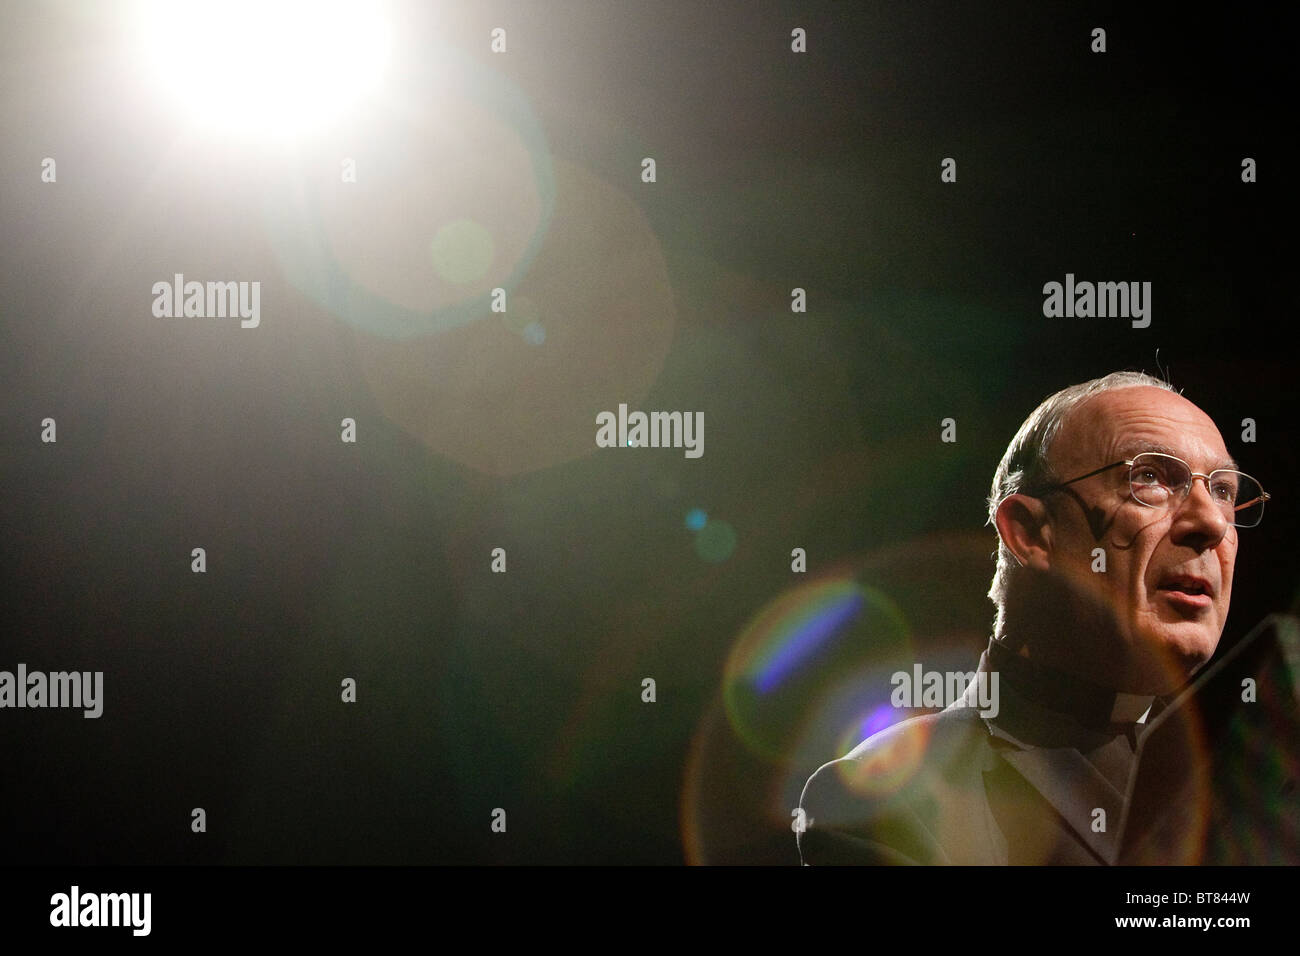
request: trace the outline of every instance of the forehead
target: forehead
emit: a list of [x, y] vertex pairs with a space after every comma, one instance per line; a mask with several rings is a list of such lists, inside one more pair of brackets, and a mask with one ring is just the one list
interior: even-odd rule
[[1145, 451], [1160, 451], [1183, 458], [1199, 471], [1235, 466], [1212, 419], [1190, 401], [1172, 392], [1149, 386], [1133, 386], [1099, 393], [1086, 400], [1068, 413], [1048, 454], [1058, 468], [1088, 465], [1086, 470]]

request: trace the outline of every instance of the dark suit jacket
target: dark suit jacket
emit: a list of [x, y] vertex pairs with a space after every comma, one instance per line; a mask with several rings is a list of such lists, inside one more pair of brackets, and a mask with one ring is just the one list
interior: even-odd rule
[[[1000, 673], [998, 713], [986, 720], [968, 704], [903, 722], [863, 742], [846, 757], [826, 764], [808, 780], [801, 801], [806, 829], [798, 838], [804, 863], [1039, 864], [1159, 863], [1296, 864], [1300, 859], [1300, 710], [1296, 700], [1300, 679], [1289, 662], [1300, 658], [1300, 621], [1271, 616], [1250, 632], [1174, 700], [1153, 699], [1143, 723], [1111, 724], [1118, 715], [1131, 722], [1146, 700], [1120, 698], [1019, 658], [993, 640], [980, 659], [979, 670]], [[1248, 676], [1257, 690], [1257, 702], [1244, 703], [1241, 691]]]
[[808, 781], [801, 800], [807, 829], [797, 837], [804, 864], [1103, 864], [1115, 862], [1123, 796], [1075, 747], [1027, 747], [1014, 742], [984, 721], [975, 708], [953, 706], [945, 711], [904, 721], [863, 742], [848, 755], [823, 766]]

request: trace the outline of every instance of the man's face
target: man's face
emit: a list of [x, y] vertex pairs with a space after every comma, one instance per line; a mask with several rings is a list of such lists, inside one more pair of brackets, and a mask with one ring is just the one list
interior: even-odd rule
[[[1122, 465], [1051, 493], [1051, 569], [1082, 601], [1073, 620], [1104, 620], [1115, 633], [1092, 636], [1108, 659], [1079, 662], [1095, 676], [1113, 676], [1133, 692], [1164, 693], [1175, 688], [1213, 655], [1228, 615], [1238, 537], [1200, 479], [1194, 479], [1189, 495], [1163, 510], [1142, 505], [1130, 494], [1129, 469]], [[1062, 481], [1148, 450], [1183, 458], [1197, 474], [1235, 467], [1211, 418], [1183, 397], [1155, 387], [1137, 386], [1101, 392], [1068, 414], [1049, 451], [1050, 466]], [[1189, 597], [1185, 589], [1192, 578], [1204, 584], [1209, 600]], [[1105, 572], [1094, 571], [1094, 548], [1105, 549]], [[1115, 653], [1127, 654], [1127, 660], [1114, 660]]]

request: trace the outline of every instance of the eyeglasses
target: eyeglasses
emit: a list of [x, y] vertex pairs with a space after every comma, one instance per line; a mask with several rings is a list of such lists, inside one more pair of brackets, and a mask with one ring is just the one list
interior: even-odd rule
[[1122, 465], [1130, 467], [1129, 480], [1132, 498], [1144, 506], [1161, 509], [1178, 506], [1189, 495], [1193, 479], [1203, 479], [1211, 498], [1223, 514], [1226, 521], [1235, 527], [1255, 527], [1262, 521], [1264, 505], [1271, 497], [1254, 478], [1234, 470], [1218, 469], [1207, 475], [1193, 472], [1188, 463], [1176, 457], [1159, 453], [1141, 453], [1130, 459], [1116, 462], [1064, 482], [1028, 494], [1038, 497]]

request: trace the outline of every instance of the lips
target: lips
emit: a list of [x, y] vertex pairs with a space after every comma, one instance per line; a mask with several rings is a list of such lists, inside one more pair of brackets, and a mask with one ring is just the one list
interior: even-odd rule
[[1213, 599], [1214, 595], [1214, 587], [1207, 579], [1192, 575], [1177, 574], [1166, 576], [1158, 585], [1157, 590], [1188, 596], [1202, 596]]

